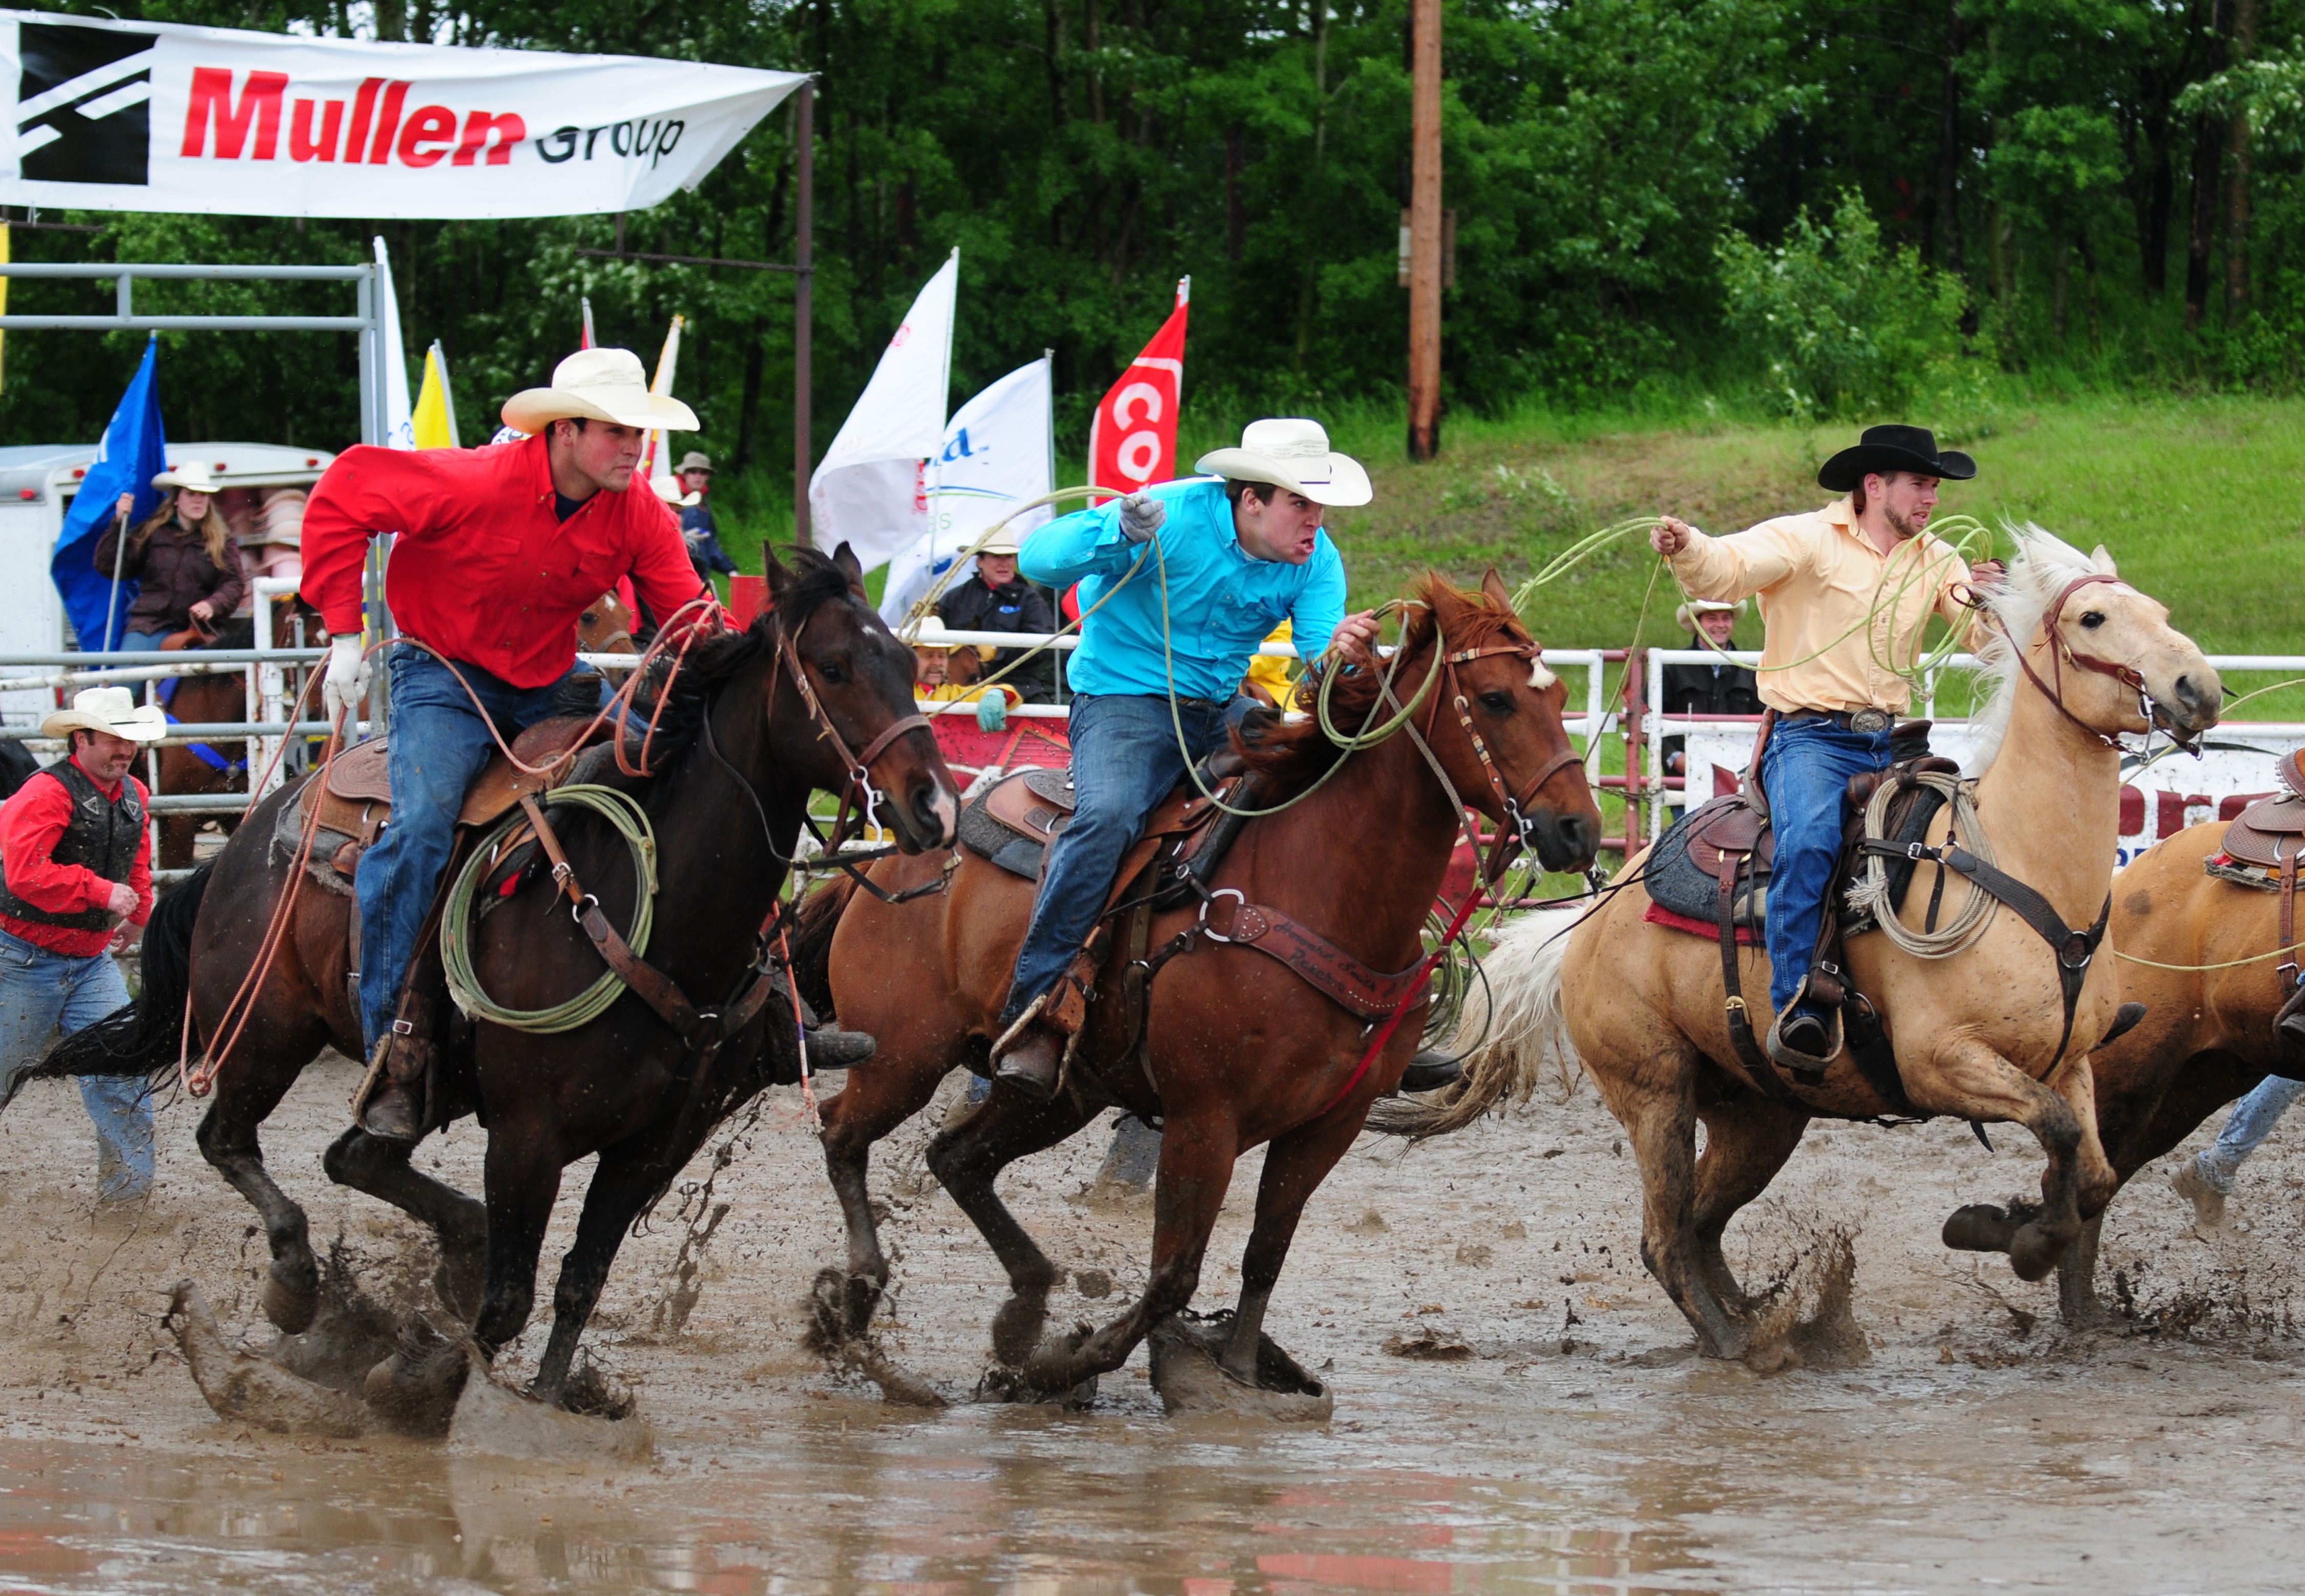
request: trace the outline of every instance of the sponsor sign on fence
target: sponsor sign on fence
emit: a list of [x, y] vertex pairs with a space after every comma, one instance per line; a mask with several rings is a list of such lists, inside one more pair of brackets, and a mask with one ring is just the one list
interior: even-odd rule
[[481, 218], [640, 210], [695, 184], [805, 75], [674, 61], [286, 37], [237, 30], [0, 11], [0, 93], [9, 97], [9, 138], [0, 157], [0, 203], [113, 210], [358, 217]]

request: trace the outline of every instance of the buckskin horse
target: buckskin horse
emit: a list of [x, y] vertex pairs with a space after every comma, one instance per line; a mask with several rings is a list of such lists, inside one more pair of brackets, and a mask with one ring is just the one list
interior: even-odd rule
[[[1776, 1355], [1754, 1343], [1752, 1308], [1721, 1251], [1728, 1221], [1767, 1187], [1816, 1116], [1857, 1119], [1914, 1114], [2025, 1125], [2047, 1154], [2039, 1210], [1962, 1209], [1947, 1222], [1947, 1244], [2005, 1248], [2020, 1278], [2042, 1278], [2113, 1193], [2116, 1177], [2098, 1141], [2090, 1052], [2114, 1024], [2121, 982], [2082, 927], [2103, 926], [2118, 839], [2119, 734], [2145, 732], [2156, 716], [2187, 736], [2215, 724], [2221, 701], [2218, 676], [2160, 604], [2122, 582], [2102, 548], [2092, 558], [2027, 528], [1979, 652], [1993, 677], [1973, 803], [2002, 874], [2034, 890], [2068, 930], [2057, 945], [2002, 902], [1968, 947], [1935, 960], [1902, 953], [1881, 933], [1851, 936], [1846, 952], [1853, 985], [1876, 1005], [1893, 1053], [1891, 1101], [1844, 1050], [1817, 1087], [1800, 1086], [1739, 1062], [1716, 942], [1649, 920], [1644, 852], [1590, 909], [1535, 911], [1505, 931], [1486, 966], [1492, 1001], [1466, 1022], [1492, 1025], [1459, 1085], [1388, 1117], [1387, 1128], [1433, 1135], [1467, 1123], [1486, 1107], [1534, 1088], [1547, 1061], [1573, 1049], [1632, 1142], [1645, 1193], [1642, 1258], [1714, 1358]], [[1911, 930], [1934, 929], [1937, 886], [1950, 911], [1969, 889], [1935, 862], [1918, 862], [1898, 918]], [[1736, 955], [1745, 993], [1767, 990], [1766, 954], [1756, 945]], [[1945, 843], [1950, 811], [1931, 822], [1926, 845]], [[1707, 1137], [1701, 1157], [1692, 1144], [1699, 1121]]]
[[[822, 787], [863, 801], [864, 783], [890, 796], [878, 807], [904, 850], [941, 849], [953, 839], [957, 789], [912, 697], [914, 660], [866, 602], [857, 565], [845, 544], [832, 557], [800, 549], [788, 567], [768, 556], [769, 607], [747, 632], [698, 644], [666, 690], [644, 778], [622, 777], [600, 748], [577, 762], [578, 777], [630, 791], [654, 828], [658, 897], [678, 913], [659, 915], [644, 963], [656, 972], [583, 1026], [548, 1036], [448, 1014], [434, 1124], [476, 1112], [488, 1131], [484, 1206], [413, 1168], [410, 1148], [350, 1128], [325, 1154], [329, 1177], [386, 1200], [435, 1228], [446, 1260], [485, 1246], [486, 1280], [472, 1332], [489, 1354], [517, 1335], [530, 1316], [540, 1250], [565, 1167], [591, 1152], [600, 1155], [555, 1296], [553, 1332], [534, 1387], [541, 1400], [561, 1396], [578, 1340], [627, 1226], [693, 1154], [714, 1122], [759, 1089], [773, 1049], [795, 1045], [790, 998], [766, 991], [763, 929], [778, 901], [811, 791]], [[162, 903], [146, 936], [146, 985], [139, 1005], [66, 1040], [40, 1067], [40, 1074], [169, 1074], [185, 1050], [224, 1049], [198, 1141], [205, 1156], [262, 1214], [273, 1253], [263, 1310], [285, 1331], [303, 1329], [317, 1309], [318, 1272], [302, 1210], [275, 1184], [262, 1160], [257, 1129], [324, 1046], [359, 1057], [361, 1040], [347, 979], [352, 897], [307, 884], [232, 1036], [218, 1035], [244, 980], [262, 964], [269, 915], [291, 886], [293, 854], [275, 839], [307, 783], [268, 797], [216, 860]], [[533, 1008], [564, 1000], [600, 977], [603, 955], [571, 913], [561, 884], [533, 861], [498, 889], [470, 932], [481, 989], [497, 1004]], [[591, 812], [561, 807], [552, 825], [568, 865], [610, 928], [630, 926], [638, 890], [625, 842]]]
[[[1381, 1031], [1387, 1011], [1412, 1011], [1423, 939], [1467, 802], [1499, 826], [1501, 844], [1527, 843], [1549, 870], [1582, 869], [1595, 854], [1601, 818], [1561, 716], [1564, 695], [1492, 571], [1477, 597], [1428, 576], [1410, 610], [1390, 694], [1382, 668], [1334, 676], [1331, 724], [1354, 728], [1393, 704], [1416, 711], [1407, 732], [1345, 757], [1315, 722], [1266, 721], [1235, 746], [1254, 774], [1255, 806], [1289, 806], [1249, 821], [1204, 882], [1198, 905], [1152, 913], [1140, 929], [1114, 936], [1056, 1098], [1039, 1105], [1003, 1085], [932, 1142], [928, 1164], [1000, 1258], [1013, 1293], [992, 1322], [992, 1349], [1026, 1393], [1062, 1393], [1121, 1364], [1148, 1331], [1190, 1303], [1212, 1227], [1240, 1155], [1269, 1143], [1224, 1370], [1253, 1383], [1264, 1311], [1306, 1202], [1359, 1132], [1372, 1099], [1394, 1087], [1419, 1040], [1415, 1023]], [[880, 1046], [824, 1108], [825, 1159], [848, 1227], [847, 1272], [819, 1286], [819, 1331], [831, 1338], [864, 1332], [889, 1277], [864, 1178], [872, 1145], [926, 1105], [943, 1076], [973, 1055], [981, 1072], [1034, 899], [1034, 883], [965, 849], [951, 861], [887, 859], [870, 867], [871, 893], [838, 880], [807, 899], [794, 956], [796, 984], [831, 1000], [844, 1025], [869, 1027]], [[1094, 1334], [1039, 1341], [1056, 1269], [996, 1195], [993, 1181], [1010, 1162], [1065, 1139], [1110, 1103], [1163, 1119], [1151, 1278], [1142, 1298]], [[1342, 990], [1335, 972], [1358, 970], [1365, 990]]]

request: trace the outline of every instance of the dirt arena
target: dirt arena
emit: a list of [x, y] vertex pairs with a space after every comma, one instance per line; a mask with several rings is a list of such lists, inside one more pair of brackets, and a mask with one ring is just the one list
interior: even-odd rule
[[[780, 1091], [715, 1186], [702, 1239], [670, 1202], [625, 1250], [587, 1346], [634, 1393], [653, 1444], [637, 1457], [508, 1457], [469, 1445], [285, 1438], [215, 1417], [160, 1321], [177, 1280], [197, 1283], [231, 1339], [269, 1340], [254, 1305], [266, 1252], [251, 1212], [197, 1157], [194, 1104], [164, 1107], [158, 1185], [140, 1213], [93, 1218], [93, 1140], [72, 1084], [37, 1082], [0, 1121], [4, 1415], [0, 1589], [35, 1591], [588, 1591], [1026, 1592], [1909, 1591], [2008, 1586], [2148, 1591], [2294, 1589], [2289, 1509], [2305, 1483], [2296, 1307], [2305, 1126], [2279, 1133], [2242, 1173], [2230, 1231], [2201, 1237], [2156, 1168], [2114, 1207], [2100, 1285], [2128, 1305], [2120, 1330], [2062, 1334], [2050, 1286], [2017, 1284], [2003, 1261], [1946, 1253], [1935, 1233], [1954, 1205], [2035, 1189], [2039, 1159], [2029, 1137], [2003, 1129], [1990, 1153], [1961, 1125], [1819, 1128], [1731, 1241], [1739, 1269], [1831, 1308], [1838, 1235], [1853, 1244], [1855, 1336], [1812, 1337], [1812, 1365], [1765, 1376], [1695, 1359], [1685, 1325], [1638, 1265], [1634, 1166], [1589, 1088], [1414, 1152], [1365, 1138], [1312, 1205], [1269, 1327], [1336, 1395], [1326, 1425], [1164, 1415], [1139, 1354], [1084, 1413], [969, 1404], [1002, 1287], [987, 1252], [921, 1169], [917, 1124], [875, 1166], [899, 1272], [885, 1345], [957, 1405], [941, 1413], [895, 1407], [802, 1350], [803, 1296], [839, 1234], [797, 1091]], [[396, 1215], [327, 1184], [317, 1155], [341, 1125], [353, 1073], [340, 1059], [310, 1072], [270, 1128], [271, 1164], [367, 1293], [405, 1302], [428, 1273], [421, 1236]], [[1150, 1202], [1085, 1203], [1102, 1128], [1014, 1171], [1005, 1189], [1070, 1276], [1059, 1313], [1098, 1318], [1143, 1283]], [[1198, 1303], [1229, 1302], [1256, 1165], [1238, 1176]], [[466, 1124], [419, 1159], [476, 1190], [483, 1137]], [[547, 1254], [545, 1295], [588, 1167], [576, 1168]], [[516, 1370], [542, 1346], [540, 1323], [505, 1362]]]

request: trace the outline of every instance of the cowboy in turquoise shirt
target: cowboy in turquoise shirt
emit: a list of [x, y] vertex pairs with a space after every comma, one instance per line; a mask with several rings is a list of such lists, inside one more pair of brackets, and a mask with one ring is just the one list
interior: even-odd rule
[[1187, 764], [1226, 743], [1226, 709], [1261, 641], [1285, 618], [1308, 662], [1328, 651], [1365, 662], [1376, 629], [1372, 614], [1346, 616], [1343, 563], [1321, 525], [1326, 506], [1367, 504], [1372, 491], [1358, 463], [1330, 450], [1324, 430], [1308, 420], [1265, 420], [1248, 426], [1240, 448], [1217, 451], [1196, 463], [1204, 480], [1173, 482], [1047, 523], [1026, 539], [1018, 564], [1032, 579], [1057, 586], [1081, 581], [1082, 641], [1067, 670], [1076, 694], [1069, 718], [1076, 813], [1051, 848], [995, 1045], [995, 1076], [1041, 1099], [1053, 1093], [1066, 1037], [1047, 1011], [1049, 995], [1091, 934], [1122, 858], [1152, 810], [1187, 774]]

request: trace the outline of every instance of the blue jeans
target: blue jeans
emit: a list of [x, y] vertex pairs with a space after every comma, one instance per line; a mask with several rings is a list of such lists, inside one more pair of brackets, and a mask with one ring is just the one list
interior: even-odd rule
[[2198, 1155], [2197, 1167], [2205, 1183], [2221, 1193], [2230, 1194], [2240, 1165], [2267, 1139], [2284, 1112], [2305, 1092], [2305, 1082], [2269, 1076], [2237, 1103], [2214, 1145]]
[[[1035, 905], [1001, 1022], [1004, 1028], [1063, 974], [1093, 930], [1124, 854], [1140, 836], [1148, 815], [1187, 773], [1166, 698], [1132, 695], [1078, 695], [1070, 707], [1071, 772], [1077, 799], [1073, 818], [1050, 848]], [[1226, 743], [1225, 705], [1184, 698], [1177, 706], [1186, 741], [1196, 760]]]
[[[0, 930], [0, 1096], [4, 1096], [19, 1074], [37, 1063], [59, 1029], [67, 1036], [103, 1019], [132, 1000], [118, 965], [107, 953], [81, 958], [56, 954]], [[140, 1199], [149, 1190], [154, 1173], [153, 1116], [147, 1083], [137, 1078], [82, 1077], [78, 1084], [98, 1136], [99, 1197], [106, 1201]]]
[[[389, 650], [391, 732], [388, 769], [394, 811], [382, 834], [360, 862], [355, 883], [361, 918], [361, 1019], [368, 1056], [392, 1023], [409, 967], [454, 846], [455, 824], [467, 786], [497, 750], [488, 726], [447, 666], [422, 649], [402, 643]], [[550, 716], [560, 682], [523, 691], [470, 664], [456, 666], [508, 743], [520, 732]]]
[[1811, 964], [1824, 899], [1841, 848], [1845, 788], [1851, 776], [1886, 769], [1890, 762], [1891, 733], [1858, 734], [1822, 718], [1777, 722], [1764, 750], [1762, 776], [1775, 839], [1774, 861], [1766, 899], [1764, 938], [1772, 964], [1771, 1002], [1779, 1013], [1791, 1001]]

